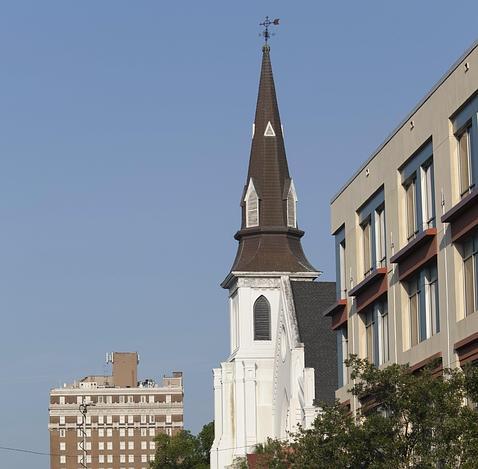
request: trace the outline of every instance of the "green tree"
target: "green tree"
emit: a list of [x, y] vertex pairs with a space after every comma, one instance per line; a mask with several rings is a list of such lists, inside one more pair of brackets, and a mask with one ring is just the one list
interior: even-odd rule
[[380, 369], [354, 356], [347, 360], [356, 383], [350, 390], [362, 405], [355, 416], [338, 402], [331, 406], [324, 405], [312, 428], [307, 430], [301, 429], [291, 437], [291, 443], [272, 441], [257, 448], [262, 467], [281, 468], [380, 468], [415, 469], [456, 468], [470, 469], [477, 467], [478, 455], [478, 411], [470, 402], [478, 402], [478, 371], [476, 367], [448, 370], [438, 373], [436, 363], [417, 373], [413, 373], [408, 365], [393, 365]]
[[209, 469], [209, 453], [214, 437], [214, 425], [212, 421], [211, 423], [204, 425], [200, 433], [196, 436], [186, 430], [180, 432], [175, 435], [171, 436], [164, 434], [160, 434], [155, 438], [156, 446], [155, 459], [150, 464], [151, 469]]

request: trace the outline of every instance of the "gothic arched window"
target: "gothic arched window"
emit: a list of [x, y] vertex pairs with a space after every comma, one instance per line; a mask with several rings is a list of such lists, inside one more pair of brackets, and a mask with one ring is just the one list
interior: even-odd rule
[[287, 201], [287, 223], [289, 227], [297, 228], [296, 210], [296, 206], [297, 200], [295, 189], [292, 181], [288, 192]]
[[246, 210], [246, 227], [253, 227], [259, 225], [259, 199], [252, 180], [251, 178], [249, 185], [245, 198]]
[[253, 307], [254, 325], [254, 340], [271, 340], [271, 318], [270, 305], [268, 301], [264, 296], [260, 296], [255, 302]]

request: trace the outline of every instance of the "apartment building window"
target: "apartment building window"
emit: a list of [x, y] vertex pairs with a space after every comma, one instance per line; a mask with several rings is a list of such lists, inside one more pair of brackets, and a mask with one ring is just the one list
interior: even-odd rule
[[59, 399], [59, 403], [60, 405], [64, 405], [65, 403], [65, 396], [60, 396]]
[[104, 429], [98, 429], [98, 436], [100, 437], [104, 437]]
[[62, 455], [60, 457], [60, 464], [66, 464], [66, 456]]
[[128, 428], [128, 437], [133, 437], [134, 435], [134, 429], [132, 428]]
[[128, 450], [134, 450], [134, 443], [133, 441], [129, 441], [128, 444]]
[[435, 227], [435, 208], [434, 185], [434, 171], [432, 159], [429, 159], [425, 164], [421, 166], [421, 190], [423, 213], [422, 212], [423, 222], [423, 228], [426, 229]]
[[464, 304], [465, 316], [467, 316], [478, 310], [478, 234], [475, 234], [464, 242], [462, 246], [463, 264]]
[[411, 178], [405, 185], [406, 199], [406, 220], [407, 238], [407, 242], [414, 238], [418, 231], [417, 225], [416, 202], [416, 187], [415, 178]]
[[385, 220], [385, 213], [384, 204], [375, 210], [375, 215], [376, 251], [377, 267], [386, 267], [386, 243]]
[[453, 125], [453, 130], [456, 140], [457, 155], [455, 161], [458, 177], [457, 185], [460, 197], [464, 197], [475, 188], [478, 169], [478, 95], [469, 100], [451, 120]]
[[66, 449], [66, 444], [65, 442], [61, 442], [59, 446], [60, 450], [61, 451], [65, 451]]
[[59, 432], [59, 436], [60, 438], [64, 438], [66, 435], [66, 430], [64, 429], [60, 429]]
[[59, 423], [60, 425], [64, 425], [65, 423], [65, 416], [60, 416], [59, 419]]
[[346, 257], [346, 251], [345, 228], [344, 224], [338, 231], [334, 233], [335, 241], [336, 274], [336, 294], [338, 299], [345, 299], [347, 296], [347, 290]]
[[155, 435], [155, 430], [154, 428], [150, 428], [149, 431], [149, 436], [154, 437]]
[[414, 346], [432, 336], [440, 331], [440, 327], [438, 303], [438, 285], [436, 265], [433, 265], [418, 272], [413, 278], [408, 281], [409, 312], [410, 328], [410, 345]]
[[372, 248], [371, 244], [372, 240], [371, 229], [371, 218], [367, 218], [361, 225], [362, 233], [362, 243], [363, 263], [364, 277], [371, 273], [372, 269]]
[[472, 189], [473, 185], [471, 151], [471, 136], [472, 128], [471, 123], [457, 136], [458, 146], [458, 160], [460, 184], [460, 196], [462, 197], [468, 193]]
[[141, 395], [140, 398], [140, 402], [142, 403], [146, 403], [146, 397], [145, 395]]
[[126, 448], [126, 442], [124, 441], [120, 441], [120, 450], [125, 450]]
[[386, 300], [378, 300], [369, 307], [367, 311], [363, 314], [363, 318], [365, 326], [365, 355], [368, 361], [377, 366], [389, 361], [389, 331], [388, 310]]
[[404, 223], [407, 241], [411, 241], [420, 232], [429, 228], [435, 227], [435, 209], [434, 186], [433, 151], [432, 141], [428, 140], [425, 144], [420, 147], [407, 161], [400, 169], [401, 180], [405, 196], [405, 218]]
[[133, 415], [129, 415], [128, 414], [127, 419], [128, 424], [133, 424], [134, 420], [134, 416]]
[[375, 343], [375, 339], [374, 341], [376, 335], [375, 330], [375, 324], [376, 324], [374, 315], [372, 309], [365, 314], [366, 345], [366, 357], [369, 362], [375, 364], [376, 362]]
[[381, 364], [386, 363], [389, 359], [389, 326], [388, 313], [387, 302], [377, 303], [377, 313], [379, 333], [379, 363]]
[[338, 388], [348, 384], [348, 370], [344, 362], [348, 357], [349, 354], [348, 349], [348, 334], [347, 323], [336, 331], [337, 345], [337, 353], [338, 375]]
[[149, 403], [154, 403], [155, 401], [155, 397], [154, 395], [150, 395], [148, 396], [149, 400]]
[[358, 210], [359, 223], [361, 228], [362, 262], [363, 272], [365, 277], [371, 273], [377, 268], [385, 267], [387, 262], [386, 259], [386, 232], [385, 215], [384, 192], [382, 187]]
[[127, 396], [128, 400], [127, 398], [128, 403], [133, 403], [134, 401], [133, 395], [131, 395]]

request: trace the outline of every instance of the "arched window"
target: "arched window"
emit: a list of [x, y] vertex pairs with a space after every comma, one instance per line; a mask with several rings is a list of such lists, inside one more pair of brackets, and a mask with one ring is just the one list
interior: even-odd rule
[[271, 340], [271, 318], [270, 305], [268, 301], [264, 296], [260, 296], [255, 302], [253, 307], [254, 323], [254, 340]]
[[259, 225], [259, 199], [252, 180], [251, 178], [246, 194], [245, 199], [246, 209], [246, 227], [253, 227]]
[[288, 194], [287, 199], [287, 223], [289, 227], [297, 228], [296, 211], [296, 207], [297, 199], [294, 186], [292, 180], [291, 183]]

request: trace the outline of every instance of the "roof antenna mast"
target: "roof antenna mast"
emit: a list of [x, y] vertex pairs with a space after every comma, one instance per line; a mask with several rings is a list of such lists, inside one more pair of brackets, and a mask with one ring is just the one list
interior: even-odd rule
[[268, 44], [268, 39], [275, 34], [269, 32], [269, 27], [273, 25], [275, 26], [279, 25], [279, 18], [273, 19], [275, 20], [270, 20], [268, 16], [267, 15], [264, 21], [259, 25], [265, 27], [263, 31], [260, 35], [264, 37], [265, 41], [265, 46], [269, 45]]

